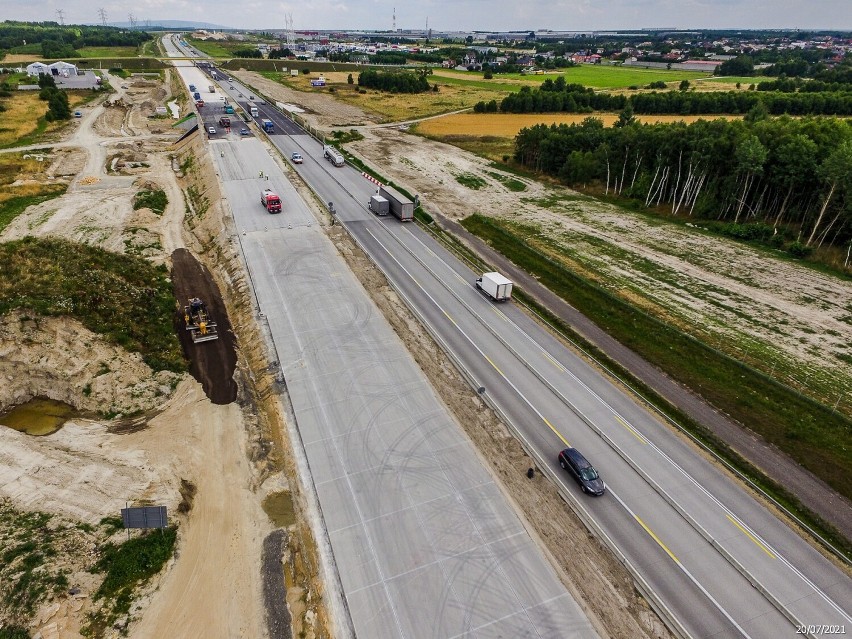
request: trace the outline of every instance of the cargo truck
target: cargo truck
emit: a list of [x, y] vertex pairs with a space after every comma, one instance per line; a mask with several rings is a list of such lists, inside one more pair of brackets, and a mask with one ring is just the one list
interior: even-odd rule
[[261, 125], [264, 131], [268, 133], [274, 133], [274, 124], [271, 120], [267, 119], [261, 119]]
[[498, 302], [505, 301], [510, 299], [513, 285], [511, 281], [500, 274], [495, 272], [485, 273], [481, 277], [476, 279], [475, 284], [477, 288], [493, 300]]
[[250, 109], [250, 113], [252, 117], [258, 117], [258, 108], [254, 106], [253, 105]]
[[266, 189], [261, 192], [260, 200], [269, 213], [280, 213], [282, 209], [281, 201], [278, 195], [269, 189]]
[[372, 195], [368, 204], [369, 210], [379, 216], [386, 216], [389, 211], [389, 201], [385, 198], [379, 195]]
[[401, 221], [409, 221], [413, 220], [414, 214], [414, 203], [396, 190], [389, 186], [381, 185], [377, 194], [388, 201], [390, 212]]
[[221, 127], [230, 128], [231, 124], [230, 118], [225, 116], [221, 116], [219, 120], [219, 124]]
[[234, 108], [230, 105], [225, 105], [224, 110], [225, 113], [228, 114], [233, 114], [235, 113]]
[[332, 146], [326, 145], [323, 149], [323, 153], [325, 158], [329, 160], [334, 166], [344, 166], [345, 162], [344, 156], [336, 148]]

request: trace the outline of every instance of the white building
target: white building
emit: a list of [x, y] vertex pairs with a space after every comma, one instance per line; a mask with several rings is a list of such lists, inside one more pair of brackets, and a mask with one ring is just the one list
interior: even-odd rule
[[27, 66], [26, 71], [28, 75], [36, 77], [40, 74], [67, 77], [78, 75], [78, 68], [74, 65], [60, 60], [49, 65], [41, 62], [36, 62]]

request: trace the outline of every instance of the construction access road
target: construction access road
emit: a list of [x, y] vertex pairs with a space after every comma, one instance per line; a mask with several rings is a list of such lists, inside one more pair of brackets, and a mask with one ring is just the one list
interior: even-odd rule
[[[808, 544], [725, 473], [513, 305], [497, 307], [476, 292], [472, 284], [475, 274], [422, 230], [391, 218], [377, 219], [366, 210], [366, 201], [376, 187], [350, 167], [338, 168], [322, 159], [320, 143], [303, 134], [270, 137], [286, 157], [298, 150], [306, 160], [295, 168], [325, 201], [333, 202], [336, 214], [471, 379], [506, 418], [549, 474], [590, 518], [591, 524], [625, 559], [671, 617], [671, 622], [691, 636], [772, 637], [794, 633], [797, 627], [818, 624], [841, 626], [852, 623], [846, 604], [852, 600], [852, 582], [846, 574]], [[610, 489], [607, 495], [595, 501], [582, 500], [556, 463], [556, 453], [569, 443], [581, 449], [599, 467]], [[293, 125], [270, 107], [266, 113], [280, 132]]]

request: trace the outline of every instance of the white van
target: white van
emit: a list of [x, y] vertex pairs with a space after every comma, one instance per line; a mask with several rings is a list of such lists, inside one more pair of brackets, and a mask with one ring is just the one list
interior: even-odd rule
[[252, 117], [258, 117], [258, 108], [254, 106], [253, 105], [250, 109], [250, 113]]

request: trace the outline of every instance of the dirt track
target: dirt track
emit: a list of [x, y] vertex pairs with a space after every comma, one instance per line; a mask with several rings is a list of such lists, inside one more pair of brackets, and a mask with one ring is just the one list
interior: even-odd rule
[[209, 271], [186, 249], [177, 249], [172, 254], [172, 279], [176, 300], [185, 305], [190, 298], [198, 297], [204, 302], [211, 316], [217, 322], [219, 339], [195, 345], [184, 325], [182, 308], [176, 315], [175, 328], [179, 336], [185, 355], [190, 363], [190, 374], [201, 383], [205, 393], [214, 404], [224, 405], [236, 401], [238, 389], [234, 377], [237, 362], [235, 337], [227, 313], [225, 303]]

